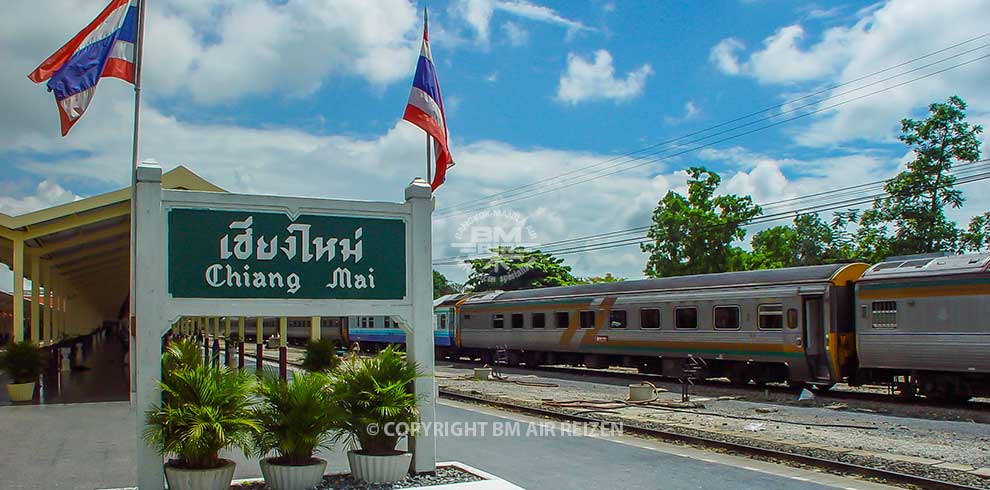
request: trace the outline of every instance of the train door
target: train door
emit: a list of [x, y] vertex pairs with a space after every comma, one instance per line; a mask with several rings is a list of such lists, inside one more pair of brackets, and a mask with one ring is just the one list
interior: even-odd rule
[[831, 382], [825, 343], [825, 327], [823, 301], [821, 296], [805, 297], [803, 301], [804, 321], [804, 344], [806, 357], [812, 378], [818, 381]]

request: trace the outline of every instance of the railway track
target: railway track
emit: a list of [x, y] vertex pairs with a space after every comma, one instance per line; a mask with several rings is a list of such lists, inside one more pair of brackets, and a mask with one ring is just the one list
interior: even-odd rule
[[[675, 432], [623, 422], [623, 430], [639, 435], [753, 457], [807, 466], [846, 475], [853, 475], [899, 485], [908, 485], [931, 490], [986, 490], [981, 488], [953, 482], [936, 480], [928, 477], [812, 456], [805, 454], [790, 452]], [[460, 401], [488, 405], [526, 414], [566, 421], [594, 424], [611, 421], [584, 414], [577, 414], [518, 404], [448, 390], [440, 388], [439, 395], [444, 398]]]
[[[939, 480], [921, 475], [892, 470], [876, 466], [871, 466], [759, 446], [645, 426], [622, 420], [623, 431], [647, 437], [787, 464], [804, 466], [843, 475], [852, 475], [875, 481], [929, 490], [987, 490], [990, 485], [979, 487], [956, 482]], [[571, 413], [566, 409], [555, 409], [519, 404], [451, 390], [440, 387], [437, 392], [441, 398], [490, 406], [515, 412], [565, 421], [595, 424], [605, 422], [616, 422], [603, 417], [598, 418], [586, 413]], [[618, 372], [622, 376], [630, 376], [624, 379], [643, 379], [642, 375]], [[574, 369], [547, 367], [551, 370], [562, 369], [570, 373]], [[265, 355], [266, 361], [274, 361], [278, 359]], [[290, 361], [290, 365], [298, 367], [299, 363]], [[588, 370], [576, 369], [586, 375]]]
[[[904, 399], [896, 395], [877, 392], [855, 391], [840, 389], [833, 389], [826, 391], [814, 390], [815, 396], [822, 399], [841, 401], [859, 401], [871, 403], [887, 403], [899, 405], [909, 405], [915, 407], [941, 409], [946, 408], [968, 410], [990, 414], [990, 403], [972, 400], [964, 403], [953, 403], [949, 404], [929, 401], [922, 397]], [[505, 366], [505, 368], [521, 372], [546, 373], [560, 374], [578, 377], [595, 377], [642, 382], [647, 381], [670, 388], [670, 385], [678, 385], [678, 380], [654, 374], [648, 374], [610, 369], [595, 369], [565, 366], [540, 366], [536, 367], [518, 366]], [[767, 389], [770, 393], [789, 396], [795, 395], [799, 389], [775, 383], [763, 386], [751, 385], [735, 385], [714, 379], [694, 380], [694, 385], [732, 391], [743, 391], [751, 393], [760, 393]], [[455, 366], [474, 367], [483, 365], [479, 362], [461, 360], [451, 361]], [[876, 387], [882, 389], [887, 387]]]

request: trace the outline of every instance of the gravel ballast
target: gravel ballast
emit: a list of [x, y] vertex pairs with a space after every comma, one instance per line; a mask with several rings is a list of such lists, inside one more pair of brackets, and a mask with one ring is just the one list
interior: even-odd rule
[[[357, 480], [347, 474], [341, 474], [325, 475], [322, 483], [313, 490], [391, 490], [411, 488], [415, 488], [481, 481], [481, 477], [453, 466], [438, 467], [435, 474], [410, 475], [398, 482], [382, 484], [372, 484]], [[254, 482], [237, 485], [232, 485], [230, 489], [243, 490], [265, 490], [270, 488], [262, 482]]]

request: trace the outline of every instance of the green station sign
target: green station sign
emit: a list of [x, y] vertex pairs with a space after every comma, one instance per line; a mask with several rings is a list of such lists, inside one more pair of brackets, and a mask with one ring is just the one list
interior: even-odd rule
[[174, 298], [401, 299], [406, 294], [405, 225], [401, 219], [310, 215], [302, 215], [293, 220], [281, 213], [250, 211], [222, 211], [199, 209], [172, 208], [168, 213], [168, 289]]

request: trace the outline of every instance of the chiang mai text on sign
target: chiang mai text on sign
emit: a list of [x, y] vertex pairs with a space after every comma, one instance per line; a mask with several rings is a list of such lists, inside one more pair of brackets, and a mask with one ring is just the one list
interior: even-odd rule
[[196, 298], [400, 299], [405, 296], [406, 276], [405, 249], [405, 223], [398, 219], [309, 215], [303, 215], [293, 220], [281, 213], [246, 211], [222, 211], [174, 208], [168, 212], [168, 291], [175, 297]]

